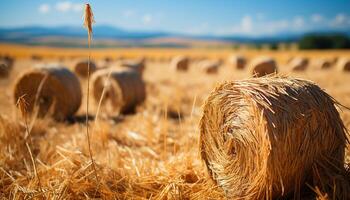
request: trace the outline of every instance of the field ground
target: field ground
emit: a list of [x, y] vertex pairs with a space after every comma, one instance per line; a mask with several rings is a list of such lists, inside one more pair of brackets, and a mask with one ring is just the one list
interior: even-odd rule
[[[224, 59], [237, 52], [217, 49], [94, 49], [91, 54], [99, 65], [112, 65], [116, 61], [106, 64], [102, 59], [106, 57], [115, 58], [134, 58], [143, 56], [148, 60], [144, 76], [147, 86], [147, 98], [144, 104], [140, 106], [135, 114], [120, 116], [110, 114], [108, 110], [102, 110], [100, 119], [96, 123], [92, 120], [92, 151], [97, 164], [99, 185], [97, 184], [88, 156], [84, 122], [85, 102], [80, 108], [75, 119], [67, 122], [56, 122], [47, 118], [37, 120], [32, 131], [32, 149], [37, 162], [37, 169], [46, 198], [83, 199], [96, 195], [104, 198], [133, 199], [186, 199], [223, 198], [221, 191], [208, 180], [204, 166], [199, 158], [198, 147], [198, 124], [201, 114], [201, 106], [212, 89], [219, 83], [223, 81], [243, 79], [251, 76], [248, 70], [238, 70], [227, 64], [222, 65], [217, 74], [205, 74], [196, 67], [195, 63], [191, 65], [189, 72], [181, 73], [172, 71], [169, 66], [169, 60], [172, 56], [182, 54], [190, 57]], [[9, 78], [0, 80], [0, 113], [11, 121], [24, 124], [15, 105], [12, 92], [16, 77], [23, 71], [41, 62], [60, 62], [71, 69], [75, 60], [80, 57], [87, 57], [88, 51], [80, 49], [60, 49], [41, 47], [28, 47], [5, 44], [0, 44], [0, 54], [7, 54], [16, 57], [14, 70]], [[312, 59], [340, 57], [345, 56], [350, 57], [350, 51], [249, 51], [242, 50], [238, 52], [249, 60], [259, 55], [269, 55], [275, 58], [280, 68], [280, 74], [289, 75], [312, 80], [342, 104], [350, 109], [350, 73], [339, 71], [334, 68], [327, 70], [322, 70], [311, 67], [302, 72], [292, 72], [284, 65], [289, 57], [300, 55]], [[13, 150], [12, 154], [1, 153], [0, 164], [0, 192], [0, 196], [20, 198], [41, 195], [36, 193], [38, 181], [35, 176], [25, 147], [16, 146], [15, 141], [19, 141], [20, 136], [13, 136], [13, 141], [8, 143], [14, 147], [22, 150]], [[343, 108], [340, 114], [347, 128], [350, 129], [350, 110]], [[81, 80], [84, 95], [86, 99], [86, 80]], [[90, 115], [94, 117], [96, 110], [92, 100]], [[31, 60], [32, 54], [42, 57], [41, 61]], [[12, 134], [24, 134], [20, 130]], [[350, 162], [349, 153], [346, 162]], [[5, 149], [0, 147], [1, 152]]]

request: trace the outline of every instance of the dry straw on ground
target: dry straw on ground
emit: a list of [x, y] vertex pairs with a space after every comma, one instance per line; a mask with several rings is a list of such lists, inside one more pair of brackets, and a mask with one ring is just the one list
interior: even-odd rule
[[346, 179], [344, 165], [344, 154], [347, 141], [346, 130], [337, 110], [338, 103], [314, 83], [300, 79], [267, 76], [267, 77], [250, 79], [225, 83], [219, 86], [211, 93], [204, 106], [204, 111], [200, 123], [200, 151], [209, 173], [213, 180], [223, 189], [229, 199], [270, 199], [291, 197], [298, 199], [310, 188], [315, 188], [325, 194], [331, 199], [350, 199], [349, 183]]
[[14, 102], [17, 102], [18, 98], [23, 96], [28, 105], [27, 112], [32, 113], [38, 112], [38, 116], [42, 117], [46, 115], [51, 115], [58, 120], [62, 120], [74, 114], [80, 107], [82, 97], [80, 84], [77, 77], [65, 67], [54, 65], [48, 65], [48, 66], [37, 68], [27, 71], [17, 78], [14, 88]]
[[262, 57], [255, 58], [250, 64], [250, 70], [254, 77], [260, 77], [277, 72], [277, 65], [274, 59], [269, 57], [262, 56]]
[[350, 59], [348, 58], [342, 58], [337, 61], [337, 66], [338, 70], [343, 71], [350, 71]]
[[246, 60], [243, 56], [239, 55], [232, 55], [234, 56], [230, 56], [228, 60], [228, 63], [237, 69], [244, 69], [246, 64]]
[[[146, 96], [145, 85], [140, 74], [136, 71], [131, 69], [108, 69], [104, 70], [101, 70], [92, 75], [92, 83], [93, 87], [92, 90], [94, 99], [96, 103], [99, 103], [101, 98], [102, 98], [102, 105], [111, 106], [111, 110], [118, 113], [126, 113], [133, 112], [138, 105], [144, 101]], [[104, 88], [105, 88], [105, 93], [103, 97], [101, 96]]]
[[[90, 64], [88, 60], [80, 60], [74, 65], [74, 69], [75, 73], [81, 77], [86, 78], [88, 75], [88, 68], [90, 68], [90, 74], [94, 73], [97, 69], [96, 63], [90, 60]], [[87, 65], [89, 64], [90, 66]]]
[[294, 58], [289, 62], [289, 66], [291, 70], [296, 71], [305, 71], [307, 69], [309, 62], [310, 61], [306, 58], [300, 57], [296, 57]]
[[172, 59], [170, 64], [171, 68], [172, 68], [177, 71], [187, 71], [189, 66], [189, 58], [185, 56], [177, 56]]

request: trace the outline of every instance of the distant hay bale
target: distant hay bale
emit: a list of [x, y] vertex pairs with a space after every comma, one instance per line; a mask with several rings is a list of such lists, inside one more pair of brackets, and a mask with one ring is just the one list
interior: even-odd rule
[[[101, 70], [92, 75], [92, 86], [93, 96], [96, 103], [99, 103], [102, 93], [104, 86], [105, 88], [105, 93], [103, 98], [102, 105], [110, 105], [112, 110], [119, 113], [127, 113], [134, 112], [137, 105], [141, 104], [145, 99], [146, 96], [145, 85], [140, 74], [134, 70], [130, 69], [124, 69], [113, 69]], [[110, 72], [110, 76], [108, 80], [108, 78]]]
[[225, 192], [228, 199], [277, 199], [291, 195], [298, 199], [308, 187], [306, 183], [312, 187], [317, 187], [324, 192], [329, 192], [330, 199], [350, 199], [349, 184], [345, 179], [344, 157], [347, 141], [346, 130], [337, 110], [338, 103], [334, 99], [313, 83], [305, 80], [292, 78], [267, 76], [263, 77], [225, 83], [217, 87], [210, 95], [206, 101], [203, 114], [200, 123], [200, 147], [201, 157], [204, 161], [210, 176]]
[[342, 58], [338, 60], [337, 64], [337, 68], [341, 71], [345, 71], [349, 72], [350, 70], [350, 59], [348, 58]]
[[189, 66], [189, 61], [188, 57], [182, 56], [176, 56], [178, 57], [174, 57], [171, 61], [171, 68], [172, 68], [177, 71], [187, 71]]
[[[74, 65], [74, 69], [75, 73], [81, 77], [86, 78], [88, 75], [88, 60], [80, 60]], [[90, 75], [94, 73], [97, 69], [97, 67], [94, 61], [90, 61]]]
[[292, 71], [303, 71], [307, 69], [309, 62], [310, 61], [306, 58], [300, 57], [296, 57], [294, 58], [290, 61], [289, 66]]
[[214, 74], [218, 73], [218, 70], [220, 66], [220, 62], [219, 61], [211, 60], [206, 60], [199, 62], [199, 64], [198, 65], [200, 69], [204, 72], [208, 74]]
[[4, 78], [8, 77], [11, 71], [12, 71], [14, 59], [13, 59], [9, 57], [5, 57], [0, 59], [0, 78]]
[[332, 61], [325, 59], [319, 59], [315, 61], [315, 67], [318, 69], [330, 69], [332, 66]]
[[237, 55], [233, 55], [235, 56], [230, 56], [228, 60], [228, 63], [237, 69], [244, 69], [244, 68], [246, 64], [246, 60], [243, 56]]
[[254, 77], [260, 77], [277, 72], [277, 67], [276, 63], [274, 59], [269, 57], [258, 57], [253, 60], [250, 65], [251, 71]]
[[145, 69], [145, 59], [137, 59], [135, 60], [124, 60], [120, 62], [120, 66], [123, 67], [129, 68], [134, 70], [140, 73], [141, 74], [143, 74], [143, 72]]
[[55, 65], [46, 65], [48, 66], [34, 68], [22, 74], [16, 81], [14, 89], [14, 100], [16, 103], [19, 97], [23, 96], [28, 105], [27, 112], [32, 114], [38, 108], [38, 117], [43, 117], [49, 115], [58, 120], [62, 120], [74, 114], [79, 108], [81, 104], [82, 95], [81, 92], [81, 87], [78, 78], [73, 73], [63, 66]]

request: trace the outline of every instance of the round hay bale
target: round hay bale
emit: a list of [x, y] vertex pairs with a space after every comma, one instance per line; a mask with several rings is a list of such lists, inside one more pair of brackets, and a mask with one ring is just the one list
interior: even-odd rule
[[220, 66], [220, 62], [218, 61], [208, 60], [204, 60], [206, 61], [201, 61], [199, 64], [200, 69], [204, 72], [208, 74], [214, 74], [218, 73], [218, 70]]
[[57, 120], [62, 120], [73, 115], [80, 108], [82, 96], [81, 87], [79, 81], [75, 74], [74, 74], [65, 67], [57, 65], [46, 65], [48, 66], [34, 68], [22, 74], [16, 81], [14, 89], [14, 102], [16, 103], [19, 97], [23, 96], [28, 105], [27, 112], [31, 114], [34, 113], [34, 108], [38, 108], [38, 116], [43, 117], [47, 115], [50, 115]]
[[174, 57], [171, 61], [171, 68], [172, 68], [177, 71], [187, 71], [189, 66], [189, 59], [187, 57], [183, 56], [176, 56], [178, 57]]
[[203, 114], [200, 121], [200, 147], [201, 157], [204, 161], [210, 176], [225, 192], [228, 199], [277, 199], [291, 195], [298, 199], [302, 195], [307, 184], [313, 187], [319, 187], [320, 191], [329, 192], [330, 197], [334, 194], [336, 199], [348, 199], [349, 182], [344, 181], [344, 160], [345, 148], [347, 141], [346, 130], [336, 108], [337, 104], [334, 99], [313, 83], [306, 80], [282, 77], [270, 76], [237, 81], [227, 82], [219, 86], [213, 91], [205, 102]]
[[294, 58], [294, 59], [290, 61], [289, 66], [290, 67], [292, 71], [303, 71], [307, 69], [309, 62], [310, 61], [306, 58], [301, 57], [298, 57]]
[[229, 57], [229, 61], [228, 59], [229, 64], [236, 68], [237, 69], [244, 69], [244, 68], [246, 64], [246, 60], [243, 56], [237, 55], [236, 55]]
[[[105, 93], [103, 98], [102, 105], [110, 105], [113, 111], [120, 113], [130, 113], [135, 111], [136, 106], [140, 104], [144, 101], [146, 96], [145, 85], [140, 74], [134, 70], [130, 69], [124, 69], [111, 69], [101, 70], [92, 75], [92, 88], [94, 100], [98, 104], [100, 100], [102, 93], [104, 86], [105, 88]], [[110, 77], [108, 77], [110, 73]]]
[[12, 69], [12, 64], [4, 60], [0, 60], [0, 78], [7, 78], [9, 75]]
[[129, 68], [134, 70], [140, 73], [141, 74], [143, 74], [143, 72], [145, 68], [145, 60], [143, 59], [139, 59], [135, 60], [125, 60], [120, 62], [120, 66], [123, 67]]
[[[81, 77], [86, 78], [88, 75], [88, 60], [80, 60], [74, 65], [74, 69], [75, 73]], [[97, 67], [94, 61], [90, 61], [90, 75], [94, 73], [96, 71]]]
[[332, 61], [325, 59], [319, 59], [315, 61], [315, 67], [318, 69], [330, 69], [332, 66]]
[[269, 74], [276, 73], [277, 73], [277, 67], [276, 63], [274, 59], [269, 57], [258, 57], [253, 60], [250, 65], [251, 71], [254, 77], [261, 77]]
[[341, 71], [345, 71], [349, 72], [350, 70], [350, 59], [348, 58], [342, 58], [338, 60], [337, 64], [337, 68]]

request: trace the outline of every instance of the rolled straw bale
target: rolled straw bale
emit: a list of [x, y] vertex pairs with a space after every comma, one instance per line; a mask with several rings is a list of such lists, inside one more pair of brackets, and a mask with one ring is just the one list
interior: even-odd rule
[[189, 59], [187, 57], [183, 56], [178, 56], [174, 57], [171, 61], [171, 68], [172, 68], [177, 71], [187, 71], [188, 69], [189, 63]]
[[[74, 69], [75, 73], [81, 77], [86, 78], [88, 75], [88, 60], [80, 60], [74, 65]], [[90, 75], [94, 73], [96, 71], [97, 67], [94, 61], [90, 61]]]
[[203, 62], [202, 60], [199, 64], [200, 69], [204, 72], [208, 74], [216, 74], [218, 71], [220, 64], [220, 62], [219, 61], [211, 60], [204, 60]]
[[277, 72], [277, 67], [276, 63], [274, 59], [269, 57], [258, 57], [253, 60], [250, 65], [251, 71], [254, 77], [259, 77], [263, 76]]
[[123, 67], [130, 68], [135, 70], [141, 74], [143, 74], [143, 72], [145, 68], [145, 59], [139, 59], [135, 60], [124, 60], [120, 62], [120, 66]]
[[343, 71], [350, 71], [350, 59], [348, 58], [342, 58], [337, 61], [337, 66], [338, 70]]
[[19, 97], [23, 96], [28, 105], [27, 112], [31, 114], [38, 109], [38, 117], [44, 117], [45, 115], [49, 115], [58, 120], [62, 120], [74, 114], [79, 108], [81, 104], [82, 95], [81, 92], [81, 87], [78, 79], [76, 75], [63, 66], [55, 65], [45, 65], [47, 66], [34, 68], [22, 74], [16, 81], [14, 91], [14, 100], [16, 103]]
[[117, 69], [115, 68], [111, 69], [101, 70], [92, 75], [92, 86], [93, 96], [96, 103], [100, 101], [103, 89], [105, 86], [105, 93], [102, 100], [102, 105], [110, 104], [114, 112], [122, 113], [127, 113], [134, 112], [137, 105], [141, 104], [145, 99], [146, 96], [145, 85], [140, 74], [136, 70], [121, 68]]
[[206, 101], [203, 114], [200, 121], [200, 147], [201, 157], [204, 161], [210, 176], [225, 192], [228, 199], [273, 199], [293, 195], [298, 199], [307, 186], [318, 187], [321, 191], [330, 192], [329, 196], [338, 199], [350, 199], [349, 184], [344, 178], [344, 161], [345, 147], [347, 143], [346, 129], [335, 106], [339, 105], [334, 99], [313, 83], [305, 80], [283, 77], [268, 77], [248, 79], [239, 81], [227, 82], [215, 88]]
[[244, 68], [246, 64], [246, 60], [243, 56], [237, 55], [232, 55], [234, 56], [230, 56], [228, 60], [228, 63], [237, 69], [244, 69]]
[[319, 59], [315, 61], [315, 67], [318, 69], [328, 69], [332, 67], [332, 61], [325, 59]]
[[0, 60], [0, 78], [4, 78], [8, 77], [12, 69], [12, 63], [7, 61], [8, 60]]
[[290, 61], [289, 66], [291, 70], [296, 71], [303, 71], [307, 69], [309, 62], [310, 61], [306, 58], [300, 57], [295, 57], [294, 59]]

